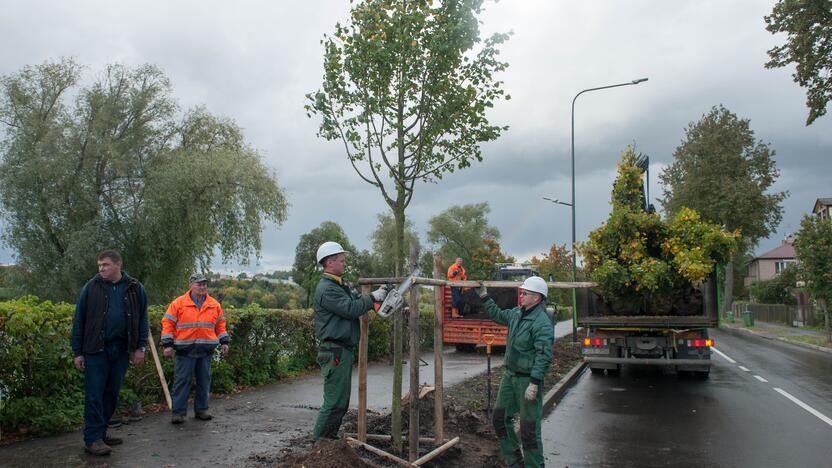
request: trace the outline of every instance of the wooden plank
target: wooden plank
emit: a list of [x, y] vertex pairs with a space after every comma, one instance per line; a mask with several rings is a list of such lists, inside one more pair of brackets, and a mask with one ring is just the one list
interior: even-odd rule
[[414, 466], [412, 464], [398, 457], [368, 444], [360, 441], [351, 437], [347, 437], [346, 439], [349, 445], [356, 447], [361, 447], [383, 458], [387, 459], [396, 463], [402, 466], [410, 467]]
[[[478, 287], [483, 284], [487, 287], [518, 287], [523, 283], [519, 281], [496, 281], [494, 280], [480, 281], [467, 280], [469, 281], [454, 281], [454, 286], [463, 287]], [[598, 287], [597, 283], [591, 282], [547, 282], [548, 287], [558, 289], [587, 288]], [[358, 284], [365, 285], [396, 284], [400, 283], [405, 279], [401, 277], [391, 277], [389, 278], [363, 278], [359, 279]], [[414, 284], [430, 286], [443, 286], [449, 283], [447, 280], [432, 278], [415, 277]]]
[[[415, 284], [410, 288], [409, 315], [409, 333], [410, 341], [409, 364], [410, 395], [414, 396], [409, 403], [409, 440], [408, 445], [409, 453], [408, 458], [411, 462], [417, 458], [419, 453], [419, 408], [420, 402], [418, 397], [420, 380], [419, 339], [419, 286]], [[418, 263], [418, 251], [413, 245], [410, 252], [409, 266], [412, 271]]]
[[[434, 383], [435, 390], [434, 399], [434, 424], [435, 444], [438, 445], [444, 441], [444, 419], [443, 358], [443, 288], [435, 285], [434, 290]], [[434, 270], [433, 274], [434, 278], [443, 278], [443, 274], [440, 255], [438, 253], [434, 255]]]
[[458, 436], [430, 452], [424, 456], [414, 461], [413, 460], [413, 465], [418, 466], [425, 464], [430, 461], [442, 454], [443, 452], [457, 444], [460, 439]]
[[[366, 442], [367, 417], [367, 383], [368, 349], [369, 314], [365, 314], [360, 317], [360, 334], [358, 364], [359, 373], [358, 382], [358, 417], [357, 422], [358, 440], [362, 442]], [[371, 288], [368, 284], [361, 287], [363, 293], [369, 294]]]
[[160, 361], [153, 336], [152, 331], [149, 330], [148, 337], [148, 342], [158, 375], [168, 408], [170, 411], [172, 408], [172, 403], [169, 390]]

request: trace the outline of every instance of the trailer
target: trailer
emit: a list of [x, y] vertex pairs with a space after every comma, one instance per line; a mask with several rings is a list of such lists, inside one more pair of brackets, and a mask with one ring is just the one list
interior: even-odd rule
[[593, 374], [618, 375], [623, 365], [637, 365], [660, 366], [675, 369], [679, 375], [693, 375], [700, 378], [707, 378], [711, 367], [711, 348], [715, 343], [709, 336], [708, 329], [718, 326], [717, 298], [715, 276], [696, 287], [701, 303], [696, 314], [684, 315], [673, 314], [655, 315], [644, 309], [639, 314], [627, 315], [617, 315], [602, 305], [603, 299], [590, 289], [577, 289], [577, 325], [585, 328], [587, 333], [582, 343], [582, 352], [585, 361]]

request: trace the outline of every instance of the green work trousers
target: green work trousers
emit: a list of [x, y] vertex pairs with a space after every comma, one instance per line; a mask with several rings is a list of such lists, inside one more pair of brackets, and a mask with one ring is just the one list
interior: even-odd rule
[[325, 345], [319, 350], [317, 361], [321, 367], [321, 371], [324, 381], [323, 403], [319, 412], [313, 434], [315, 440], [323, 438], [336, 438], [343, 418], [348, 409], [351, 391], [351, 381], [352, 369], [355, 358], [354, 352], [346, 348]]
[[[532, 401], [525, 400], [525, 392], [530, 382], [530, 376], [516, 375], [509, 371], [504, 371], [498, 393], [496, 406], [493, 412], [492, 420], [499, 443], [501, 455], [508, 466], [540, 467], [544, 465], [544, 459], [541, 435], [542, 401], [543, 389], [539, 388], [536, 400]], [[513, 419], [518, 412], [520, 416], [520, 438], [519, 442], [514, 428]]]

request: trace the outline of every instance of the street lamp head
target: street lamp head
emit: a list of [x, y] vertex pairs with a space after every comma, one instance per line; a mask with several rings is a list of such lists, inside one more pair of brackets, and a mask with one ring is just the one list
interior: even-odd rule
[[642, 78], [634, 80], [631, 83], [635, 85], [636, 84], [638, 84], [642, 82], [648, 81], [648, 78], [644, 77], [646, 78]]

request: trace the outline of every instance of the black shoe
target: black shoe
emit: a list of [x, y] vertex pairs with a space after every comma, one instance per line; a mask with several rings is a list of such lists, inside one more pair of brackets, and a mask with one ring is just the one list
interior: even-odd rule
[[195, 418], [200, 420], [207, 421], [211, 420], [213, 418], [211, 414], [206, 411], [198, 411], [196, 412], [195, 413]]
[[178, 415], [174, 414], [171, 418], [171, 423], [174, 424], [180, 424], [184, 423], [186, 419], [184, 415]]
[[120, 418], [111, 418], [108, 422], [107, 426], [109, 427], [107, 428], [115, 428], [119, 427], [123, 424], [123, 420]]
[[98, 440], [90, 444], [84, 446], [86, 452], [96, 456], [102, 456], [109, 455], [112, 449], [101, 440]]
[[106, 434], [104, 435], [103, 441], [106, 445], [111, 446], [119, 445], [123, 443], [123, 439], [116, 437], [111, 437]]

